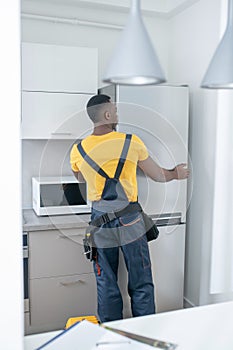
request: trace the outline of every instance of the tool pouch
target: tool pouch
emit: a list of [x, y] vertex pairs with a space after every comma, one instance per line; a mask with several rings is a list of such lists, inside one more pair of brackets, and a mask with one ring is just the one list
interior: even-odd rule
[[88, 227], [83, 240], [83, 244], [84, 254], [88, 260], [92, 261], [96, 259], [96, 255], [97, 251], [95, 246], [94, 248], [93, 239], [93, 233], [90, 229], [89, 227]]
[[156, 224], [154, 222], [151, 217], [150, 217], [143, 211], [142, 210], [142, 214], [145, 226], [146, 233], [147, 239], [148, 242], [153, 240], [157, 239], [159, 235], [159, 231]]

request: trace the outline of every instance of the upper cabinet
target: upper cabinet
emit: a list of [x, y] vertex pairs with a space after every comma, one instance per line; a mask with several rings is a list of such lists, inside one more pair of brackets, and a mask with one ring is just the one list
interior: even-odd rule
[[86, 93], [95, 94], [97, 90], [98, 77], [97, 70], [97, 57], [98, 53], [96, 48], [79, 47], [32, 43], [24, 42], [22, 45], [22, 91], [64, 92], [71, 93]]
[[76, 47], [31, 43], [24, 42], [22, 45], [22, 122], [21, 134], [23, 139], [72, 139], [84, 137], [92, 128], [92, 124], [86, 112], [86, 105], [91, 96], [97, 93], [98, 76], [97, 71], [98, 58], [97, 57], [98, 52], [96, 48]]
[[22, 109], [23, 113], [22, 118], [22, 139], [81, 139], [90, 134], [92, 128], [92, 124], [86, 112], [85, 106], [92, 95], [86, 94], [75, 94], [44, 92], [28, 92], [22, 91]]

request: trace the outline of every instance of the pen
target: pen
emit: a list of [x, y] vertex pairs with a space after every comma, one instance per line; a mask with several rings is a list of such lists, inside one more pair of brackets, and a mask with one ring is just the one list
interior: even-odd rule
[[121, 344], [126, 343], [130, 344], [130, 341], [106, 341], [104, 342], [100, 342], [96, 343], [96, 347], [100, 345], [106, 345], [117, 344]]
[[101, 326], [108, 330], [109, 330], [124, 336], [142, 343], [152, 346], [152, 347], [156, 347], [163, 350], [173, 350], [177, 348], [177, 344], [172, 343], [159, 340], [142, 336], [132, 333], [120, 330], [103, 325]]

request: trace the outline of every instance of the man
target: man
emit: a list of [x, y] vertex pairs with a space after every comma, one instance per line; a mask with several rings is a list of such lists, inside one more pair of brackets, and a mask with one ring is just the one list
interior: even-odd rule
[[[121, 319], [123, 306], [121, 294], [117, 282], [117, 276], [119, 253], [119, 247], [122, 251], [128, 272], [128, 290], [131, 300], [132, 316], [141, 316], [155, 313], [154, 289], [148, 245], [142, 220], [139, 212], [133, 210], [138, 195], [136, 173], [137, 165], [148, 176], [155, 181], [166, 182], [177, 179], [186, 179], [190, 174], [185, 164], [180, 164], [171, 170], [161, 168], [149, 155], [146, 147], [140, 138], [133, 134], [126, 148], [127, 138], [125, 134], [117, 132], [116, 128], [118, 123], [117, 108], [111, 101], [110, 97], [106, 95], [96, 95], [91, 98], [87, 104], [87, 112], [94, 125], [93, 133], [84, 139], [81, 143], [82, 149], [74, 145], [71, 151], [70, 158], [71, 166], [75, 176], [79, 181], [85, 180], [88, 185], [88, 196], [92, 204], [92, 211], [91, 220], [97, 220], [105, 213], [122, 210], [122, 201], [118, 200], [105, 200], [106, 185], [107, 181], [103, 175], [107, 174], [110, 179], [116, 177], [116, 169], [119, 163], [119, 159], [123, 160], [119, 177], [120, 183], [131, 211], [113, 219], [101, 227], [94, 236], [97, 252], [93, 265], [97, 283], [98, 303], [98, 314], [101, 322], [104, 322]], [[96, 170], [88, 161], [86, 155], [97, 164]], [[98, 172], [99, 166], [104, 173]]]

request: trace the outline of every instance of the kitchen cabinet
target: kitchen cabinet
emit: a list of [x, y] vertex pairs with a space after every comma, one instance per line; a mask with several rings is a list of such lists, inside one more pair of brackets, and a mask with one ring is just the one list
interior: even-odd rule
[[47, 44], [23, 42], [22, 45], [22, 91], [64, 92], [73, 93], [87, 93], [92, 94], [96, 93], [97, 87], [97, 56], [98, 52], [96, 48], [69, 46]]
[[92, 95], [86, 94], [49, 93], [45, 92], [28, 92], [22, 91], [22, 139], [81, 139], [92, 130], [92, 124], [86, 112], [85, 108], [88, 101]]
[[21, 118], [22, 122], [21, 135], [22, 139], [80, 139], [86, 136], [90, 132], [92, 125], [86, 112], [86, 105], [88, 100], [95, 94], [97, 94], [98, 82], [98, 76], [97, 65], [98, 61], [96, 48], [77, 47], [32, 43], [23, 42], [22, 45], [22, 114]]
[[32, 327], [38, 331], [47, 331], [60, 329], [64, 329], [67, 320], [71, 317], [86, 315], [96, 315], [96, 299], [93, 294], [95, 287], [95, 278], [93, 274], [82, 274], [80, 275], [75, 275], [63, 277], [44, 278], [38, 279], [31, 279], [30, 284], [31, 297], [30, 306], [30, 319]]
[[28, 252], [29, 256], [28, 263], [29, 276], [28, 274], [29, 294], [29, 311], [25, 316], [25, 330], [26, 334], [49, 331], [64, 328], [68, 318], [83, 315], [97, 315], [97, 309], [96, 284], [91, 262], [86, 259], [83, 253], [82, 240], [86, 229], [84, 228], [43, 230], [37, 231], [30, 231], [28, 234]]
[[[92, 273], [92, 264], [84, 257], [82, 241], [84, 237], [85, 228], [76, 229], [62, 229], [58, 230], [36, 231], [29, 234], [29, 256], [30, 254], [29, 262], [30, 278], [36, 278], [71, 275], [86, 273]], [[43, 255], [43, 260], [41, 255], [41, 254]]]
[[155, 286], [156, 312], [164, 312], [182, 309], [183, 307], [184, 272], [185, 250], [185, 225], [181, 224], [176, 226], [160, 226], [159, 229], [160, 233], [158, 239], [149, 243], [149, 247], [151, 259], [153, 279]]

